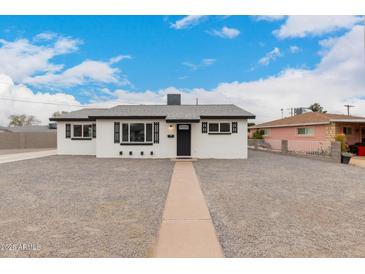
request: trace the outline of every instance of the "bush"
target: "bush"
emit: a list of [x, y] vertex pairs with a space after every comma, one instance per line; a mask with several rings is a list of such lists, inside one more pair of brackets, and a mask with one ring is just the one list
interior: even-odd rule
[[255, 139], [263, 139], [264, 131], [265, 130], [259, 130], [257, 129], [252, 136], [254, 140]]
[[335, 137], [335, 141], [340, 142], [341, 144], [341, 150], [342, 152], [346, 152], [347, 150], [346, 138], [345, 134], [337, 134]]

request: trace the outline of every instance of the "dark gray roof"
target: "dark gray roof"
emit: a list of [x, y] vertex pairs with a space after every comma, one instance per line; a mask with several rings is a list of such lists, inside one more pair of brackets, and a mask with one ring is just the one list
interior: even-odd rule
[[121, 105], [108, 109], [85, 109], [69, 113], [56, 118], [50, 119], [52, 120], [83, 119], [87, 117], [91, 119], [124, 118], [145, 118], [152, 117], [164, 118], [171, 121], [178, 120], [198, 120], [202, 118], [256, 118], [253, 114], [248, 112], [237, 106], [232, 104], [221, 104], [217, 105]]
[[94, 115], [92, 116], [97, 115], [102, 112], [108, 109], [105, 108], [86, 108], [70, 112], [62, 115], [58, 117], [53, 117], [49, 119], [50, 121], [67, 120], [89, 120], [89, 116]]

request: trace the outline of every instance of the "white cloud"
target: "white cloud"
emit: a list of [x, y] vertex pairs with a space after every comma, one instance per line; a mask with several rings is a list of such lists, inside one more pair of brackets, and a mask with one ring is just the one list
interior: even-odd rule
[[176, 21], [176, 22], [171, 24], [170, 27], [176, 29], [182, 29], [189, 28], [198, 24], [207, 16], [188, 15], [190, 16], [186, 16], [181, 19]]
[[112, 83], [120, 85], [126, 85], [130, 84], [128, 80], [124, 76], [120, 76], [120, 69], [110, 66], [123, 58], [119, 56], [111, 59], [109, 62], [103, 62], [91, 60], [86, 60], [80, 64], [66, 70], [60, 73], [48, 73], [34, 77], [30, 77], [24, 80], [24, 83], [30, 84], [34, 86], [61, 87], [67, 87], [67, 88], [75, 86], [89, 84], [93, 84]]
[[[35, 115], [43, 124], [47, 124], [49, 122], [48, 118], [56, 111], [71, 111], [79, 108], [74, 106], [81, 105], [73, 96], [62, 93], [51, 94], [49, 93], [35, 93], [25, 86], [20, 84], [21, 85], [14, 84], [11, 78], [3, 74], [0, 74], [0, 125], [7, 126], [9, 122], [8, 117], [13, 114], [20, 114]], [[41, 104], [37, 102], [42, 102], [47, 104]]]
[[276, 36], [280, 38], [297, 37], [303, 37], [311, 35], [313, 36], [317, 36], [336, 31], [342, 29], [351, 29], [354, 25], [362, 22], [362, 17], [358, 16], [289, 16], [283, 25], [277, 30], [273, 32]]
[[35, 41], [49, 41], [57, 37], [57, 34], [52, 32], [42, 32], [44, 33], [40, 33], [34, 36], [33, 39]]
[[225, 26], [220, 30], [216, 30], [208, 31], [209, 34], [223, 38], [229, 39], [233, 39], [239, 36], [240, 32], [238, 29], [226, 27]]
[[17, 83], [21, 83], [26, 78], [36, 74], [54, 72], [62, 69], [64, 65], [54, 64], [50, 61], [54, 56], [70, 53], [76, 51], [81, 41], [65, 37], [59, 37], [53, 44], [45, 46], [36, 45], [31, 43], [26, 39], [21, 39], [11, 42], [1, 39], [0, 40], [0, 74], [4, 74], [8, 75]]
[[129, 55], [119, 55], [115, 57], [114, 57], [109, 60], [109, 64], [113, 64], [121, 62], [123, 60], [127, 59], [131, 59], [133, 58]]
[[289, 51], [293, 54], [295, 54], [301, 51], [301, 48], [297, 46], [293, 45], [289, 47]]
[[262, 15], [260, 16], [255, 16], [255, 19], [258, 21], [269, 21], [269, 22], [282, 20], [287, 16], [281, 15]]
[[267, 53], [266, 54], [266, 55], [259, 60], [258, 63], [265, 66], [270, 64], [270, 62], [275, 61], [277, 58], [282, 56], [281, 52], [279, 48], [275, 47], [273, 50]]
[[181, 64], [189, 68], [194, 71], [195, 71], [203, 67], [206, 67], [212, 65], [216, 62], [216, 59], [208, 58], [202, 59], [200, 63], [196, 64], [189, 62], [184, 62]]

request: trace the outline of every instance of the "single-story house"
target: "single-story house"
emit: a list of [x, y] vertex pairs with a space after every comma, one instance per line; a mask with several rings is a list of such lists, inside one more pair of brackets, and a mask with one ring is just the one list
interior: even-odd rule
[[57, 144], [58, 154], [75, 155], [96, 155], [96, 157], [150, 158], [171, 158], [182, 157], [205, 158], [247, 158], [247, 119], [255, 119], [254, 115], [233, 104], [198, 105], [182, 105], [180, 94], [167, 94], [167, 105], [120, 105], [107, 109], [87, 108], [65, 114], [49, 120], [57, 122]]
[[257, 130], [264, 130], [264, 139], [268, 141], [279, 140], [298, 141], [329, 142], [335, 141], [336, 135], [341, 133], [345, 134], [347, 142], [350, 145], [357, 143], [365, 143], [365, 118], [347, 115], [313, 112], [309, 112], [302, 114], [284, 118], [252, 126], [249, 128], [250, 136]]

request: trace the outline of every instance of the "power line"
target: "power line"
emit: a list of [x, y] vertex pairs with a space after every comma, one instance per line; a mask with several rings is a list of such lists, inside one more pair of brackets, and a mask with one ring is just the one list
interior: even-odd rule
[[15, 101], [27, 103], [47, 104], [52, 105], [66, 106], [75, 107], [81, 107], [81, 105], [77, 105], [62, 103], [48, 102], [36, 101], [24, 99], [18, 99], [7, 97], [0, 97], [0, 100]]

